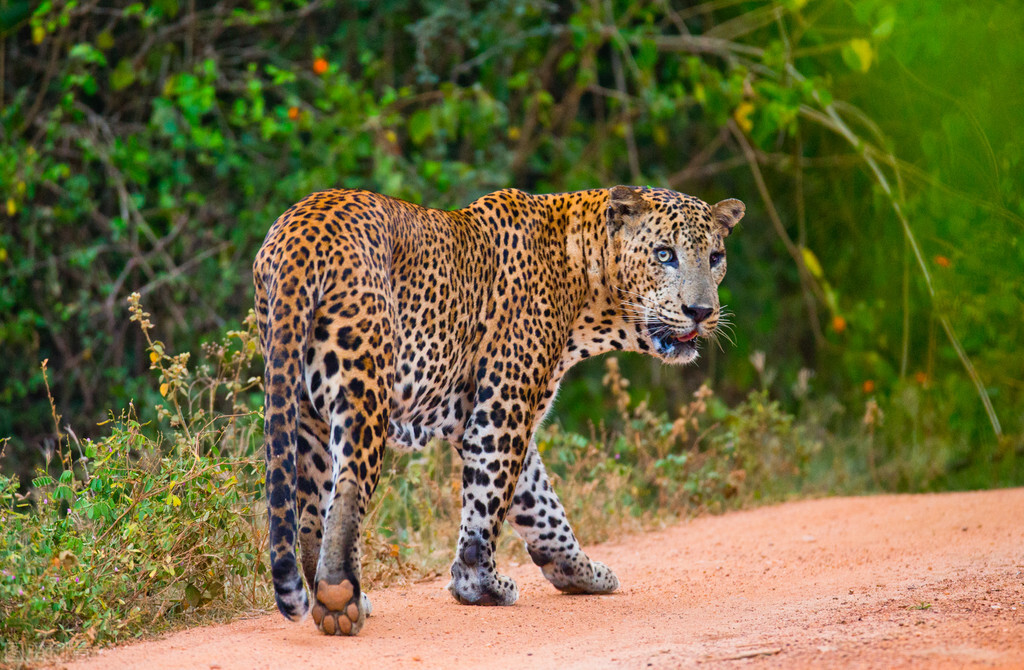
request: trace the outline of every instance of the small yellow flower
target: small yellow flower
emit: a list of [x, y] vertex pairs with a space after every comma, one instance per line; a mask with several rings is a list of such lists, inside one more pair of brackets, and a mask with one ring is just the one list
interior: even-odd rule
[[8, 198], [6, 202], [6, 206], [7, 216], [13, 217], [17, 212], [17, 205], [16, 201], [12, 198]]
[[822, 279], [824, 275], [820, 262], [812, 250], [806, 247], [801, 247], [801, 251], [804, 263], [810, 273], [817, 279]]
[[861, 38], [855, 38], [850, 41], [849, 46], [850, 50], [856, 55], [858, 62], [860, 71], [866, 73], [870, 68], [874, 59], [874, 52], [869, 40]]
[[155, 363], [159, 360], [159, 356], [155, 351], [151, 351], [149, 356], [151, 363]]
[[653, 128], [652, 133], [653, 139], [658, 146], [666, 146], [670, 140], [668, 132], [664, 126], [657, 125]]
[[733, 114], [733, 117], [737, 124], [744, 132], [749, 133], [753, 128], [753, 123], [750, 118], [751, 114], [756, 110], [754, 106], [751, 102], [744, 101], [738, 105]]
[[169, 390], [169, 385], [166, 383], [162, 383], [159, 388], [159, 391], [162, 396], [166, 397], [167, 394]]

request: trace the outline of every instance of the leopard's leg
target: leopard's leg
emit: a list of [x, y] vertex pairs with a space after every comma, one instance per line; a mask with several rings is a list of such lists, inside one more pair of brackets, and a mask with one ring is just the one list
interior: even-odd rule
[[[297, 449], [298, 457], [297, 508], [299, 512], [299, 541], [302, 571], [307, 584], [312, 592], [314, 586], [322, 539], [323, 521], [333, 488], [332, 473], [328, 465], [331, 461], [328, 436], [329, 426], [312, 411], [309, 402], [304, 398], [301, 408]], [[361, 597], [368, 617], [371, 613], [372, 606], [364, 590]]]
[[620, 583], [613, 572], [602, 563], [590, 560], [583, 551], [568, 521], [561, 502], [551, 486], [535, 442], [531, 440], [516, 487], [508, 520], [523, 540], [534, 563], [540, 567], [545, 577], [557, 588], [567, 593], [603, 594], [615, 591]]
[[393, 380], [392, 320], [385, 295], [366, 292], [357, 301], [361, 313], [366, 316], [360, 337], [351, 336], [351, 329], [334, 331], [329, 326], [322, 329], [326, 344], [310, 356], [317, 371], [322, 372], [322, 382], [311, 391], [316, 411], [330, 416], [328, 439], [331, 491], [324, 491], [327, 502], [320, 550], [313, 583], [314, 603], [311, 613], [315, 622], [322, 632], [333, 635], [355, 635], [360, 631], [369, 613], [369, 604], [362, 591], [359, 540], [367, 507], [378, 482], [389, 419], [390, 397]]
[[462, 509], [459, 540], [448, 589], [455, 599], [462, 604], [485, 605], [513, 605], [518, 597], [518, 589], [512, 579], [497, 572], [495, 556], [496, 542], [510, 506], [525, 454], [529, 435], [523, 428], [532, 419], [525, 408], [535, 407], [534, 397], [529, 389], [517, 388], [499, 381], [478, 386], [475, 404], [468, 427], [458, 447], [463, 460], [462, 485]]

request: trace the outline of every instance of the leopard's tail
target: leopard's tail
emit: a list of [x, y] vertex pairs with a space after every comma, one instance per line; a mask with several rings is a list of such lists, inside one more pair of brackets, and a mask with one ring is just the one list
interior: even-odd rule
[[303, 278], [292, 276], [278, 276], [276, 272], [261, 273], [259, 256], [254, 274], [260, 325], [260, 337], [265, 360], [265, 432], [266, 488], [269, 522], [270, 565], [277, 607], [284, 616], [295, 621], [304, 619], [310, 608], [309, 597], [304, 587], [296, 557], [297, 517], [296, 503], [298, 422], [307, 334], [315, 311], [314, 299], [302, 284]]

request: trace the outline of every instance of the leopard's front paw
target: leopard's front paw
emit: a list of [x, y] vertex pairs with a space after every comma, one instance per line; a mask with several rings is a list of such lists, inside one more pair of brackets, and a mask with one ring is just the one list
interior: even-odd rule
[[446, 588], [460, 604], [469, 605], [500, 605], [505, 606], [514, 604], [518, 598], [518, 588], [514, 581], [510, 578], [495, 572], [488, 572], [478, 567], [467, 567], [456, 561], [452, 566], [451, 572], [452, 578]]
[[505, 606], [514, 604], [518, 598], [518, 590], [514, 581], [510, 578], [497, 573], [492, 561], [484, 558], [481, 541], [475, 538], [466, 543], [451, 567], [452, 578], [447, 587], [449, 591], [460, 604], [469, 605], [500, 605]]
[[619, 581], [613, 571], [604, 564], [596, 561], [590, 561], [586, 556], [581, 554], [577, 560], [554, 560], [540, 566], [545, 577], [558, 589], [568, 594], [607, 594], [616, 591], [619, 586]]
[[327, 635], [357, 635], [373, 608], [365, 593], [355, 596], [355, 588], [350, 580], [346, 579], [339, 584], [331, 585], [325, 580], [320, 580], [317, 586], [315, 600], [311, 613], [318, 628]]

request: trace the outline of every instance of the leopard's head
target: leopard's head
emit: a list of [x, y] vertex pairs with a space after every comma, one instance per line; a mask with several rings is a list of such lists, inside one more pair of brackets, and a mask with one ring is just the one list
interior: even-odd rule
[[698, 340], [715, 336], [723, 321], [717, 288], [726, 274], [725, 239], [745, 213], [745, 205], [737, 199], [728, 199], [712, 205], [690, 196], [665, 189], [616, 186], [610, 190], [606, 213], [610, 244], [614, 255], [613, 281], [623, 316], [636, 330], [638, 340], [648, 343], [653, 353], [666, 362], [680, 364], [692, 362], [698, 357]]

